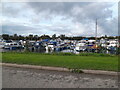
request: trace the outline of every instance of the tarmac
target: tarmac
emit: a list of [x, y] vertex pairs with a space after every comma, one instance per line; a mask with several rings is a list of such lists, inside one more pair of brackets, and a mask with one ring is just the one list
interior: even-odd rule
[[[117, 90], [118, 86], [118, 77], [114, 75], [104, 75], [92, 74], [78, 73], [74, 73], [62, 71], [48, 70], [36, 69], [26, 68], [12, 67], [8, 66], [10, 67], [4, 65], [3, 67], [2, 65], [2, 88], [11, 88], [11, 90], [14, 88], [40, 88], [39, 90], [41, 90], [41, 88], [79, 88], [79, 89], [82, 88], [88, 88], [98, 88], [98, 89], [95, 90], [101, 90], [100, 88], [103, 88], [109, 90]], [[90, 89], [91, 90], [93, 89]]]

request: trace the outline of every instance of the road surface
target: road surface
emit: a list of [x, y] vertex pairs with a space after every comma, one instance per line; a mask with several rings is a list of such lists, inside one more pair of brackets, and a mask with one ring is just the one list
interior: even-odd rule
[[117, 76], [100, 75], [86, 74], [79, 74], [68, 72], [63, 72], [51, 71], [43, 70], [27, 69], [19, 68], [7, 67], [3, 66], [5, 67], [2, 67], [2, 84], [3, 88], [118, 88], [118, 80]]

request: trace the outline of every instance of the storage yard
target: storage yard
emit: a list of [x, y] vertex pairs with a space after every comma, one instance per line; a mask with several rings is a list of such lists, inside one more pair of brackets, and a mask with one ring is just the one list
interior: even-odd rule
[[45, 39], [34, 41], [36, 40], [1, 40], [0, 43], [1, 45], [0, 46], [3, 52], [8, 51], [17, 51], [22, 52], [26, 51], [33, 52], [45, 53], [62, 52], [68, 52], [78, 54], [82, 52], [94, 53], [98, 53], [113, 54], [118, 54], [119, 43], [118, 39], [101, 39], [96, 41], [96, 40], [89, 39], [85, 38], [81, 40], [62, 40], [59, 38], [57, 39], [53, 39], [55, 40], [49, 39]]

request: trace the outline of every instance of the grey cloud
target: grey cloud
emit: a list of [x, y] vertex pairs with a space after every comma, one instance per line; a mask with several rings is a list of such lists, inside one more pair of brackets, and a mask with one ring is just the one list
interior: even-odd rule
[[[110, 3], [100, 3], [87, 2], [89, 3], [83, 2], [46, 2], [29, 2], [26, 4], [27, 3], [23, 3], [28, 6], [26, 6], [21, 6], [21, 9], [19, 6], [18, 8], [12, 7], [9, 5], [9, 7], [5, 5], [2, 7], [4, 7], [3, 12], [6, 17], [10, 16], [12, 17], [14, 16], [18, 18], [19, 20], [19, 16], [23, 17], [25, 16], [21, 16], [21, 13], [24, 13], [24, 15], [28, 15], [29, 20], [34, 24], [32, 25], [39, 23], [41, 20], [41, 18], [44, 18], [44, 20], [48, 20], [49, 19], [51, 20], [58, 16], [62, 17], [61, 20], [61, 21], [65, 21], [67, 19], [71, 19], [73, 24], [77, 22], [77, 23], [81, 23], [84, 27], [87, 27], [84, 32], [89, 32], [94, 29], [94, 25], [93, 28], [89, 27], [92, 24], [90, 23], [95, 23], [95, 19], [98, 18], [98, 25], [103, 29], [99, 31], [101, 32], [99, 33], [108, 34], [110, 35], [115, 34], [116, 36], [117, 30], [117, 18], [112, 19], [112, 10], [108, 9], [114, 4]], [[58, 25], [44, 26], [46, 25], [35, 26], [33, 27], [21, 25], [19, 23], [16, 25], [11, 24], [5, 25], [3, 25], [3, 32], [7, 32], [11, 33], [18, 32], [22, 33], [22, 32], [26, 33], [29, 32], [38, 33], [43, 33], [44, 30], [47, 30], [50, 31], [46, 33], [52, 32], [57, 33], [66, 33], [66, 35], [73, 32], [69, 25], [62, 25], [56, 24]], [[15, 5], [20, 4], [18, 3], [14, 3]], [[106, 19], [110, 18], [110, 20], [109, 21]], [[27, 13], [28, 10], [31, 13]], [[26, 7], [28, 8], [26, 9], [25, 7]], [[85, 35], [84, 33], [83, 35]]]
[[[71, 2], [67, 3], [69, 2], [47, 2], [49, 3], [43, 2], [39, 3], [37, 2], [33, 3], [29, 2], [28, 5], [34, 10], [36, 14], [38, 14], [42, 12], [46, 12], [46, 11], [50, 13], [46, 15], [48, 16], [53, 14], [57, 15], [61, 15], [64, 16], [64, 15], [69, 18], [70, 17], [71, 17], [76, 21], [83, 22], [81, 21], [85, 22], [83, 21], [88, 21], [88, 19], [92, 19], [104, 17], [105, 18], [111, 17], [112, 15], [112, 10], [111, 10], [108, 8], [112, 6], [112, 4], [110, 3], [94, 3], [78, 2], [74, 2], [76, 3]], [[80, 10], [81, 8], [82, 12], [80, 12], [75, 15], [75, 13], [79, 10]], [[75, 6], [76, 7], [78, 7], [78, 10], [75, 9], [74, 11]]]
[[2, 15], [4, 16], [16, 18], [23, 17], [27, 17], [29, 13], [30, 14], [31, 13], [26, 12], [30, 10], [26, 3], [24, 2], [3, 2], [2, 5]]
[[[37, 33], [36, 32], [37, 29], [29, 26], [17, 25], [2, 25], [2, 33], [15, 34], [13, 33], [22, 34], [33, 33]], [[38, 32], [41, 33], [41, 31], [37, 31], [38, 34]]]
[[110, 20], [105, 20], [99, 19], [98, 22], [99, 27], [100, 26], [104, 29], [103, 33], [105, 33], [107, 35], [114, 35], [112, 36], [117, 35], [118, 35], [118, 18], [116, 18], [118, 17], [114, 18]]
[[[39, 3], [33, 3], [29, 2], [28, 5], [33, 9], [36, 14], [40, 14], [42, 11], [42, 13], [46, 11], [47, 11], [47, 16], [57, 15], [56, 16], [60, 15], [65, 17], [61, 19], [63, 20], [67, 19], [72, 18], [73, 23], [78, 22], [83, 24], [84, 25], [85, 25], [87, 24], [88, 28], [90, 24], [91, 26], [91, 23], [95, 23], [95, 19], [98, 18], [100, 22], [99, 25], [103, 30], [100, 31], [101, 33], [106, 34], [116, 35], [117, 33], [117, 27], [116, 29], [117, 25], [117, 19], [112, 19], [112, 11], [113, 10], [109, 9], [113, 4], [113, 3], [104, 2], [100, 3], [101, 2], [97, 3], [93, 2], [89, 3], [83, 2], [76, 3], [75, 1], [75, 3], [71, 2], [67, 3], [63, 2], [65, 3], [56, 3], [51, 2], [45, 3], [47, 2]], [[61, 29], [58, 28], [53, 30], [53, 31], [57, 31], [60, 32], [64, 29]], [[66, 28], [63, 30], [69, 31]], [[110, 20], [109, 21], [106, 19], [110, 18]], [[88, 31], [90, 31], [89, 29]], [[86, 30], [87, 32], [87, 29]]]
[[46, 2], [48, 3], [44, 2], [38, 2], [40, 3], [36, 2], [31, 2], [33, 3], [29, 2], [28, 5], [32, 6], [30, 7], [33, 8], [36, 13], [38, 13], [46, 11], [50, 11], [50, 13], [54, 13], [58, 14], [62, 13], [60, 14], [68, 13], [75, 5], [79, 5], [84, 6], [84, 4], [89, 4], [87, 3], [79, 3], [75, 2], [77, 3], [71, 2], [73, 3], [61, 2]]
[[2, 3], [2, 12], [3, 16], [8, 16], [17, 17], [18, 13], [19, 15], [20, 9], [12, 7], [12, 6], [7, 5], [5, 4], [10, 4], [14, 5], [14, 3]]

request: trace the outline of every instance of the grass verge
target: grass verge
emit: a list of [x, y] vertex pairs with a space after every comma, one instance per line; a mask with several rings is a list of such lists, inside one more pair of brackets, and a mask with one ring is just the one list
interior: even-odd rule
[[48, 54], [32, 53], [27, 53], [29, 52], [24, 53], [8, 52], [5, 53], [2, 53], [2, 62], [6, 63], [10, 63], [25, 64], [35, 65], [50, 66], [63, 67], [73, 69], [83, 69], [100, 70], [117, 71], [118, 71], [118, 56], [98, 54], [84, 54], [86, 53], [77, 55], [71, 54]]

